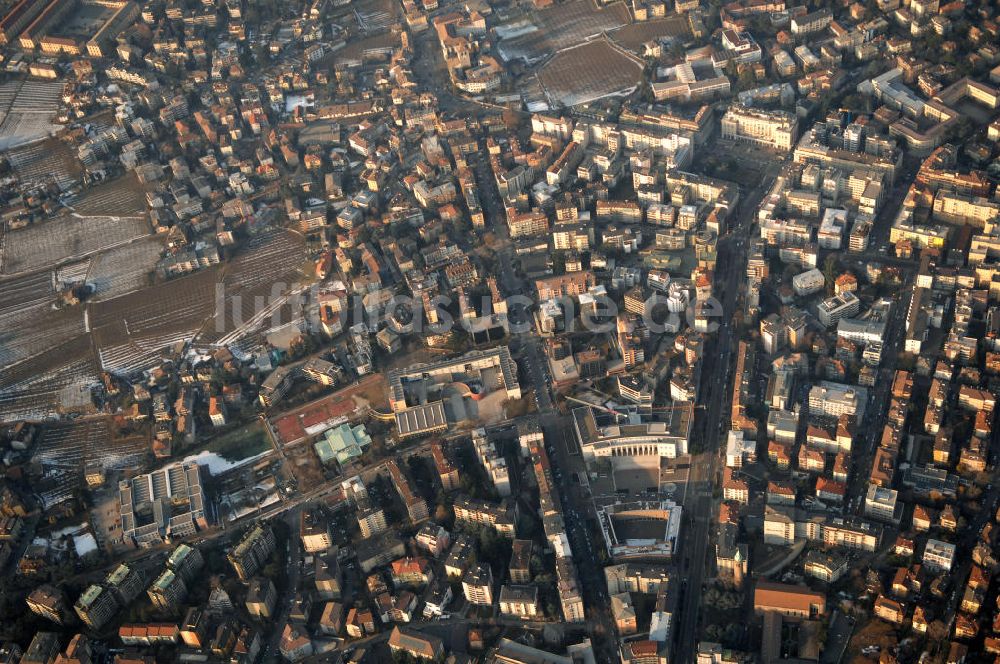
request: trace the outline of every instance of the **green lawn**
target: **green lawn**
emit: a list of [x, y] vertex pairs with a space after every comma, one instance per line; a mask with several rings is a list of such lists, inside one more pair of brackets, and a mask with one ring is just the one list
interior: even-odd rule
[[239, 461], [257, 455], [270, 449], [271, 444], [263, 424], [259, 420], [218, 436], [210, 441], [204, 446], [205, 450], [213, 452], [230, 461]]

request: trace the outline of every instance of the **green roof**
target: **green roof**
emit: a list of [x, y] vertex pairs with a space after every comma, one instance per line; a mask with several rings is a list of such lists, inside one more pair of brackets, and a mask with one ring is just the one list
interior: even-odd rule
[[185, 544], [180, 544], [170, 554], [167, 564], [172, 567], [182, 562], [192, 551], [191, 547]]
[[87, 607], [91, 605], [103, 591], [102, 587], [96, 584], [92, 584], [82, 593], [78, 600], [78, 604], [82, 607]]
[[175, 573], [171, 570], [165, 569], [156, 580], [155, 586], [160, 589], [164, 589], [170, 586], [174, 581], [176, 577]]
[[116, 586], [122, 583], [127, 577], [131, 570], [126, 564], [119, 564], [115, 569], [110, 572], [106, 580], [109, 585]]
[[345, 423], [325, 431], [321, 439], [314, 444], [314, 448], [322, 463], [326, 464], [334, 460], [342, 465], [360, 456], [371, 443], [370, 437], [362, 424], [353, 426]]

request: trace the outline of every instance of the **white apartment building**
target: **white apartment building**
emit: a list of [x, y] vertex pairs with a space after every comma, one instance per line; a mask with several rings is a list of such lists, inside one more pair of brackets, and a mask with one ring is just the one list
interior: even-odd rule
[[956, 548], [954, 544], [947, 543], [936, 539], [928, 539], [925, 546], [922, 561], [926, 568], [932, 571], [948, 573], [951, 569], [954, 559]]
[[493, 443], [489, 441], [485, 429], [476, 429], [472, 435], [472, 441], [477, 457], [500, 496], [504, 497], [512, 495], [508, 470], [505, 458], [498, 453]]
[[798, 120], [794, 115], [781, 111], [764, 111], [739, 105], [730, 106], [721, 122], [722, 138], [743, 141], [787, 151], [791, 150], [797, 139]]
[[829, 381], [821, 381], [809, 390], [809, 410], [810, 414], [838, 417], [842, 415], [855, 416], [858, 420], [862, 416], [867, 398], [867, 390], [862, 387], [837, 383]]
[[865, 514], [873, 519], [890, 523], [898, 524], [901, 516], [902, 507], [898, 502], [898, 491], [884, 487], [874, 483], [870, 483], [865, 497]]
[[797, 275], [792, 278], [792, 286], [795, 293], [800, 296], [812, 294], [821, 291], [825, 286], [825, 278], [822, 271], [818, 269], [812, 269]]
[[764, 524], [764, 541], [766, 545], [783, 546], [789, 546], [795, 543], [795, 527], [794, 508], [783, 508], [779, 506], [766, 505], [765, 509]]
[[820, 248], [829, 249], [841, 249], [843, 237], [848, 223], [848, 215], [847, 210], [830, 208], [824, 211], [823, 217], [817, 235], [817, 241]]
[[860, 311], [860, 299], [852, 292], [848, 291], [828, 298], [817, 305], [817, 316], [819, 320], [824, 326], [829, 327], [835, 325], [843, 318], [851, 318], [857, 316]]

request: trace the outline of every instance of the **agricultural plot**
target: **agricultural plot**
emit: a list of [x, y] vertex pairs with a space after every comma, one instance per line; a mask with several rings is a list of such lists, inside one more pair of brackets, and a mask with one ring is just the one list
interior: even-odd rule
[[643, 67], [641, 61], [611, 45], [604, 37], [583, 45], [561, 51], [540, 69], [537, 76], [549, 99], [551, 105], [555, 106], [561, 104], [568, 107], [586, 103], [608, 96], [628, 92], [634, 89], [641, 79]]
[[83, 467], [90, 462], [98, 462], [106, 469], [119, 469], [139, 466], [149, 448], [149, 442], [146, 436], [116, 437], [113, 433], [109, 417], [98, 417], [48, 425], [42, 430], [32, 462], [39, 464], [50, 485], [39, 491], [43, 504], [54, 504], [66, 499], [66, 492], [70, 494], [83, 482]]
[[103, 216], [83, 217], [70, 215], [15, 230], [8, 230], [3, 234], [0, 255], [0, 274], [14, 274], [50, 267], [72, 258], [81, 258], [115, 246], [129, 242], [149, 234], [149, 224], [144, 217], [121, 217]]
[[607, 32], [631, 23], [631, 17], [625, 3], [617, 2], [599, 7], [591, 0], [578, 0], [553, 6], [535, 12], [530, 19], [511, 26], [500, 26], [498, 34], [506, 32], [512, 36], [499, 42], [499, 52], [505, 60], [523, 59], [527, 62], [535, 62], [548, 55], [579, 44]]
[[125, 373], [140, 370], [156, 363], [162, 355], [176, 344], [190, 340], [194, 335], [214, 313], [215, 285], [221, 277], [221, 270], [216, 266], [175, 280], [134, 291], [125, 295], [89, 304], [87, 308], [88, 318], [100, 364], [107, 371]]
[[274, 323], [288, 323], [298, 313], [287, 305], [282, 306], [284, 293], [301, 285], [302, 277], [299, 270], [304, 261], [304, 247], [301, 237], [286, 230], [273, 229], [252, 238], [249, 247], [227, 266], [223, 282], [225, 296], [223, 312], [219, 312], [207, 323], [199, 337], [199, 341], [208, 343], [233, 342], [244, 336]]
[[92, 261], [89, 257], [80, 261], [61, 265], [54, 273], [54, 281], [57, 286], [62, 285], [75, 284], [86, 280]]
[[9, 279], [0, 280], [0, 316], [20, 309], [51, 302], [54, 296], [54, 292], [51, 273], [47, 271], [43, 271]]
[[61, 126], [53, 122], [56, 114], [63, 87], [63, 83], [56, 81], [45, 81], [27, 80], [7, 84], [0, 98], [0, 102], [10, 100], [0, 108], [3, 118], [0, 124], [0, 151], [6, 150], [43, 139], [59, 130]]
[[[287, 230], [273, 229], [254, 237], [247, 248], [228, 265], [208, 268], [187, 276], [149, 287], [141, 287], [140, 281], [145, 278], [145, 267], [109, 267], [106, 273], [99, 266], [107, 259], [110, 265], [123, 263], [106, 254], [95, 259], [88, 280], [108, 273], [109, 294], [102, 299], [100, 291], [96, 300], [88, 304], [87, 311], [99, 363], [104, 370], [119, 373], [128, 373], [147, 368], [173, 352], [177, 344], [189, 342], [197, 335], [200, 342], [213, 343], [222, 338], [235, 340], [258, 329], [260, 324], [271, 322], [269, 316], [254, 317], [271, 299], [272, 292], [279, 295], [298, 281], [298, 269], [303, 264], [304, 250], [301, 238]], [[151, 239], [133, 242], [127, 247], [142, 261], [141, 251], [148, 261], [153, 248], [135, 246], [150, 244]], [[126, 294], [112, 296], [130, 287], [139, 287]], [[224, 314], [216, 309], [224, 305]], [[127, 251], [123, 246], [115, 251]]]
[[146, 212], [147, 208], [146, 201], [141, 184], [132, 173], [120, 178], [100, 184], [85, 191], [72, 205], [73, 210], [83, 216], [137, 216]]
[[36, 355], [13, 366], [5, 365], [0, 371], [0, 421], [13, 421], [21, 419], [38, 420], [50, 418], [69, 412], [88, 412], [93, 409], [90, 400], [90, 387], [98, 382], [98, 372], [91, 346], [90, 335], [80, 335], [60, 344], [58, 353], [44, 352]]
[[59, 347], [75, 337], [85, 333], [85, 324], [82, 311], [79, 307], [56, 310], [51, 309], [52, 300], [30, 305], [7, 309], [0, 313], [0, 366], [8, 366]]
[[359, 28], [367, 34], [371, 34], [386, 31], [398, 23], [399, 16], [398, 11], [399, 4], [390, 0], [364, 0], [352, 4], [352, 9]]
[[25, 184], [45, 184], [53, 181], [61, 190], [66, 191], [76, 183], [81, 174], [81, 167], [75, 156], [66, 144], [59, 140], [52, 138], [9, 151], [7, 157], [20, 181]]
[[89, 262], [89, 270], [85, 272], [84, 277], [89, 285], [95, 289], [91, 297], [95, 301], [108, 300], [148, 286], [150, 273], [154, 271], [158, 259], [163, 249], [163, 240], [156, 236], [149, 236], [121, 246], [113, 248], [99, 254]]
[[0, 421], [19, 419], [42, 419], [70, 411], [81, 412], [90, 409], [89, 386], [97, 380], [89, 336], [85, 334], [85, 325], [81, 308], [52, 310], [55, 294], [52, 271], [41, 272], [0, 281]]
[[82, 312], [69, 310], [53, 311], [51, 307], [55, 297], [51, 271], [37, 273], [0, 281], [0, 367], [8, 367], [60, 344], [84, 332]]
[[670, 17], [635, 23], [624, 26], [610, 33], [611, 39], [622, 47], [639, 54], [647, 42], [671, 38], [678, 39], [683, 42], [691, 37], [689, 25], [686, 19], [682, 16], [675, 15]]
[[366, 53], [376, 52], [397, 47], [399, 44], [399, 39], [397, 35], [387, 32], [383, 32], [380, 34], [375, 34], [371, 36], [356, 40], [352, 40], [346, 47], [336, 52], [331, 55], [331, 62], [340, 62], [358, 59], [364, 59]]

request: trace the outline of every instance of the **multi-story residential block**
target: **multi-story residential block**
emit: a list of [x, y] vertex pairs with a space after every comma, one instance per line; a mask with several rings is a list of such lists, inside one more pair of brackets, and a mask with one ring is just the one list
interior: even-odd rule
[[813, 550], [808, 552], [805, 559], [805, 566], [804, 570], [806, 575], [828, 583], [833, 583], [843, 577], [849, 569], [849, 557], [836, 552], [825, 553]]
[[735, 104], [728, 109], [721, 122], [722, 137], [726, 139], [744, 141], [784, 151], [791, 150], [797, 138], [798, 121], [792, 114], [781, 111], [764, 111]]
[[248, 531], [233, 550], [228, 554], [227, 558], [241, 581], [247, 583], [266, 563], [275, 550], [276, 542], [273, 530], [265, 524], [258, 523]]
[[470, 569], [462, 579], [463, 592], [467, 601], [472, 605], [489, 606], [493, 605], [493, 578], [491, 569], [488, 564], [479, 563]]
[[188, 590], [182, 578], [170, 569], [165, 569], [147, 590], [147, 594], [155, 607], [167, 612], [173, 612], [187, 596]]
[[494, 527], [501, 536], [514, 537], [515, 519], [514, 509], [506, 499], [499, 505], [495, 505], [460, 495], [454, 502], [454, 510], [456, 523], [468, 523]]
[[515, 539], [512, 544], [512, 553], [508, 568], [510, 581], [516, 584], [525, 584], [530, 583], [532, 577], [531, 568], [531, 561], [534, 550], [534, 546], [532, 540], [519, 539]]
[[790, 28], [793, 35], [800, 37], [821, 31], [831, 24], [833, 17], [832, 12], [827, 7], [814, 12], [798, 16], [794, 16], [791, 21]]
[[323, 522], [318, 512], [314, 509], [304, 509], [300, 515], [300, 536], [304, 550], [308, 553], [318, 553], [326, 551], [333, 545], [329, 523]]
[[817, 316], [819, 320], [824, 326], [829, 327], [837, 324], [842, 319], [856, 317], [860, 311], [860, 300], [854, 293], [849, 291], [829, 297], [817, 305]]
[[277, 592], [272, 580], [258, 576], [251, 580], [247, 594], [246, 605], [247, 610], [250, 615], [256, 618], [269, 618], [274, 614], [274, 610], [277, 599]]
[[510, 480], [506, 461], [502, 455], [498, 454], [495, 446], [488, 438], [485, 429], [476, 429], [472, 435], [472, 443], [478, 459], [500, 497], [510, 496], [511, 492]]
[[407, 509], [407, 513], [411, 522], [416, 524], [430, 517], [426, 501], [413, 490], [410, 480], [399, 467], [395, 460], [390, 460], [386, 466], [393, 483]]
[[145, 577], [140, 569], [123, 563], [116, 566], [106, 577], [104, 583], [105, 587], [113, 593], [123, 607], [129, 606], [136, 598], [140, 596], [145, 588]]
[[109, 590], [97, 584], [92, 584], [82, 593], [74, 606], [75, 612], [86, 625], [95, 631], [99, 630], [113, 618], [121, 607], [115, 595]]
[[532, 618], [539, 615], [538, 590], [537, 586], [521, 585], [503, 585], [499, 595], [499, 605], [501, 615], [524, 618]]
[[829, 381], [821, 381], [810, 389], [808, 400], [809, 412], [813, 414], [837, 417], [844, 415], [853, 416], [857, 421], [862, 417], [867, 400], [867, 390], [862, 387], [846, 385]]
[[923, 552], [922, 561], [926, 568], [936, 572], [946, 573], [950, 572], [955, 559], [956, 545], [935, 539], [928, 539]]
[[865, 514], [875, 519], [889, 523], [898, 524], [901, 518], [902, 506], [898, 501], [898, 491], [870, 483], [865, 498]]
[[474, 548], [472, 540], [466, 534], [459, 534], [455, 539], [450, 551], [445, 561], [445, 573], [450, 578], [462, 577], [469, 567]]
[[363, 538], [369, 538], [384, 533], [387, 529], [387, 522], [385, 516], [384, 510], [380, 507], [373, 505], [369, 498], [365, 495], [357, 499], [357, 505], [356, 518]]
[[179, 544], [171, 553], [168, 557], [166, 563], [166, 567], [174, 572], [187, 583], [193, 582], [204, 565], [204, 560], [202, 555], [198, 549], [185, 544]]
[[27, 606], [32, 612], [57, 624], [64, 624], [69, 615], [67, 599], [64, 592], [52, 585], [44, 584], [31, 591], [26, 600]]
[[458, 469], [447, 456], [442, 443], [438, 442], [434, 442], [431, 447], [432, 456], [435, 466], [444, 491], [452, 491], [459, 488], [459, 473]]

